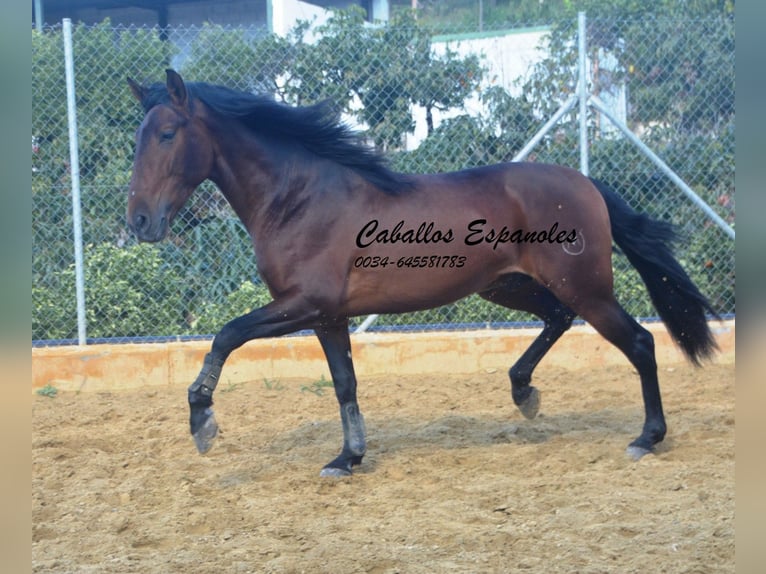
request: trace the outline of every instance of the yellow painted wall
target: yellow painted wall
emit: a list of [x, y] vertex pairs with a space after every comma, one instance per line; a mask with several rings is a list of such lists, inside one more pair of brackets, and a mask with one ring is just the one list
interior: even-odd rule
[[[211, 342], [206, 341], [144, 344], [112, 344], [32, 349], [32, 390], [49, 385], [61, 390], [96, 391], [179, 385], [187, 386], [195, 379]], [[531, 343], [540, 329], [514, 329], [419, 333], [365, 333], [352, 336], [352, 351], [358, 377], [391, 374], [452, 374], [506, 371]], [[303, 378], [316, 381], [321, 375], [329, 380], [329, 371], [317, 339], [313, 336], [252, 341], [233, 353], [224, 367], [221, 385], [257, 380], [270, 380]], [[628, 363], [623, 355], [588, 326], [577, 326], [569, 330], [543, 360], [544, 364], [574, 369]], [[654, 333], [658, 363], [661, 367], [685, 362], [661, 324], [648, 324], [647, 328]], [[734, 363], [735, 321], [710, 323], [721, 349], [716, 362]]]

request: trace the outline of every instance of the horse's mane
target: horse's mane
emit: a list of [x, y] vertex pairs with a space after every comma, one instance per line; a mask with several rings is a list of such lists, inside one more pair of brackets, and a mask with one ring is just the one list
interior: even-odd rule
[[[234, 90], [226, 87], [204, 83], [187, 82], [186, 85], [190, 98], [197, 98], [217, 113], [236, 120], [251, 130], [283, 142], [292, 142], [301, 146], [317, 156], [330, 160], [352, 170], [387, 194], [396, 195], [409, 191], [414, 187], [413, 179], [390, 169], [385, 158], [364, 144], [360, 135], [340, 120], [339, 114], [330, 101], [307, 106], [292, 106], [274, 101], [271, 97]], [[154, 84], [146, 89], [142, 104], [145, 112], [157, 105], [170, 102], [165, 84]]]

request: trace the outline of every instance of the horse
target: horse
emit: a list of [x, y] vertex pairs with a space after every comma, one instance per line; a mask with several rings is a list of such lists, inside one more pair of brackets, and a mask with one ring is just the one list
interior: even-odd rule
[[392, 170], [383, 155], [366, 146], [358, 133], [342, 121], [331, 102], [291, 107], [272, 98], [205, 83], [186, 82], [175, 70], [167, 69], [165, 82], [144, 85], [126, 78], [145, 115], [136, 133], [135, 156], [128, 190], [127, 225], [139, 241], [158, 242], [165, 237], [176, 214], [202, 182], [210, 179], [220, 190], [251, 236], [258, 271], [274, 300], [225, 324], [215, 336], [196, 380], [188, 388], [190, 430], [199, 454], [210, 450], [219, 429], [212, 409], [214, 392], [229, 354], [250, 340], [313, 329], [326, 357], [339, 407], [343, 440], [340, 454], [321, 469], [320, 476], [349, 476], [366, 454], [365, 422], [357, 401], [357, 384], [351, 352], [348, 318], [375, 313], [405, 313], [449, 304], [474, 293], [505, 308], [525, 311], [541, 318], [544, 328], [509, 370], [512, 400], [526, 418], [535, 418], [540, 406], [540, 392], [531, 383], [534, 368], [578, 316], [623, 353], [639, 374], [645, 413], [642, 431], [626, 448], [635, 460], [654, 451], [667, 432], [657, 373], [653, 336], [622, 308], [613, 294], [613, 241], [638, 272], [662, 321], [686, 357], [696, 366], [718, 350], [706, 315], [718, 316], [673, 255], [675, 227], [633, 210], [612, 187], [564, 166], [517, 162], [475, 167], [449, 173], [405, 174]]

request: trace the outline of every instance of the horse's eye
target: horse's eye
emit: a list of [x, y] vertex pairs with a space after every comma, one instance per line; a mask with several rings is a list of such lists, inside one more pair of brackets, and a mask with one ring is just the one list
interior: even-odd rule
[[163, 142], [167, 142], [172, 141], [175, 135], [175, 131], [165, 131], [160, 133], [160, 141]]

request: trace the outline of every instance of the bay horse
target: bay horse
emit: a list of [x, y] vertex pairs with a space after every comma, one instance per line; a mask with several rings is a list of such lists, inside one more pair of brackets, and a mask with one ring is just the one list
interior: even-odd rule
[[568, 167], [530, 163], [505, 163], [441, 174], [409, 175], [391, 171], [383, 157], [364, 145], [357, 134], [341, 121], [329, 102], [296, 108], [261, 96], [203, 83], [186, 83], [174, 70], [166, 70], [166, 82], [145, 86], [128, 78], [129, 87], [146, 114], [137, 130], [134, 163], [128, 191], [127, 224], [139, 241], [157, 242], [164, 238], [175, 215], [204, 180], [214, 181], [250, 234], [261, 278], [268, 287], [274, 301], [225, 324], [214, 338], [198, 376], [188, 389], [191, 434], [200, 453], [208, 452], [218, 431], [211, 400], [227, 357], [248, 341], [313, 328], [326, 356], [340, 410], [344, 444], [339, 455], [321, 470], [323, 476], [348, 476], [366, 453], [365, 423], [357, 402], [357, 385], [351, 353], [348, 317], [377, 313], [401, 313], [446, 305], [474, 293], [496, 304], [534, 314], [544, 322], [542, 331], [509, 371], [512, 399], [526, 418], [536, 417], [541, 395], [531, 384], [533, 369], [579, 315], [624, 354], [639, 374], [646, 417], [641, 434], [629, 444], [628, 453], [636, 459], [653, 450], [666, 434], [652, 335], [622, 308], [613, 295], [613, 239], [642, 277], [656, 310], [680, 349], [697, 366], [717, 349], [705, 314], [717, 315], [672, 254], [674, 227], [634, 211], [613, 189]]

